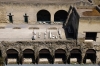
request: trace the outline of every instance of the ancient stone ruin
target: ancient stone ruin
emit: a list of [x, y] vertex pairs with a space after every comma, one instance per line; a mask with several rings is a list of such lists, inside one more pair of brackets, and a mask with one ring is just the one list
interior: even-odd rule
[[98, 0], [41, 0], [16, 0], [0, 0], [0, 57], [2, 57], [5, 64], [74, 64], [99, 64], [100, 62], [100, 1]]

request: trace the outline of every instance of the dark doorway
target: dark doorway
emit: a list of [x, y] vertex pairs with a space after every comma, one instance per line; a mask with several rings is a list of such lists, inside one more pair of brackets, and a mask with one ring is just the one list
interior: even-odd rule
[[44, 10], [40, 10], [37, 14], [37, 21], [46, 22], [46, 23], [50, 23], [51, 16], [49, 12], [50, 11]]
[[2, 57], [2, 54], [0, 49], [0, 57]]
[[89, 63], [85, 61], [88, 59], [90, 59], [91, 63], [94, 63], [92, 64], [96, 63], [96, 51], [92, 49], [90, 49], [86, 51], [85, 57], [83, 63]]
[[7, 50], [6, 54], [7, 52], [6, 63], [7, 65], [8, 61], [8, 59], [15, 60], [13, 59], [17, 60], [13, 62], [14, 61], [8, 63], [14, 64], [17, 64], [15, 63], [19, 64], [19, 60], [18, 53], [17, 51], [13, 49], [8, 49], [10, 50]]
[[[25, 60], [21, 60], [26, 64], [31, 63], [35, 63], [35, 60], [34, 51], [30, 49], [27, 49], [23, 51], [23, 59], [25, 59], [29, 62], [26, 62]], [[29, 58], [31, 60], [28, 61]], [[31, 61], [32, 59], [32, 62], [29, 61]]]
[[[64, 54], [66, 54], [65, 50], [61, 49], [59, 49], [55, 51], [55, 59], [55, 63], [61, 64], [66, 63], [66, 55]], [[60, 61], [56, 61], [57, 60], [62, 60]]]
[[[51, 65], [52, 61], [52, 56], [50, 55], [50, 51], [46, 49], [43, 49], [39, 51], [39, 62], [37, 63], [42, 64], [49, 64], [50, 63]], [[42, 61], [41, 62], [41, 60], [42, 60]], [[44, 61], [43, 62], [43, 60], [44, 60]]]
[[60, 10], [56, 12], [54, 16], [54, 21], [57, 22], [65, 22], [67, 18], [68, 14], [65, 10]]
[[80, 64], [81, 62], [81, 57], [82, 59], [81, 55], [81, 51], [78, 49], [74, 49], [70, 51], [70, 60], [72, 58], [76, 58], [77, 59], [76, 63]]

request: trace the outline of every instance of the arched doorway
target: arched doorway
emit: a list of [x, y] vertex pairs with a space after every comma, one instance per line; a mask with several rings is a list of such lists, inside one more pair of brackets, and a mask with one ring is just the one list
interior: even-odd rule
[[43, 49], [39, 51], [38, 62], [40, 64], [51, 64], [52, 62], [52, 57], [49, 50], [47, 49]]
[[14, 49], [9, 49], [8, 51], [7, 49], [6, 55], [7, 53], [6, 61], [6, 65], [7, 63], [12, 64], [19, 64], [19, 62], [18, 51], [17, 51]]
[[45, 10], [40, 10], [37, 14], [37, 21], [39, 22], [46, 23], [50, 23], [51, 19], [50, 21], [51, 18], [51, 16], [49, 12], [50, 11]]
[[30, 49], [25, 49], [23, 52], [23, 56], [22, 63], [27, 64], [31, 63], [29, 64], [34, 63], [35, 63], [35, 60], [34, 51]]
[[0, 57], [2, 57], [2, 54], [0, 49]]
[[81, 51], [78, 49], [74, 49], [70, 51], [70, 56], [69, 63], [79, 63], [80, 65], [81, 61], [82, 56], [81, 55]]
[[96, 63], [96, 51], [94, 49], [90, 49], [88, 50], [87, 50], [84, 58], [83, 63]]
[[57, 22], [65, 22], [67, 18], [68, 14], [65, 10], [60, 10], [56, 12], [54, 16], [54, 21]]
[[66, 55], [64, 54], [66, 54], [65, 50], [61, 49], [57, 49], [55, 52], [55, 56], [54, 63], [61, 64], [66, 63]]

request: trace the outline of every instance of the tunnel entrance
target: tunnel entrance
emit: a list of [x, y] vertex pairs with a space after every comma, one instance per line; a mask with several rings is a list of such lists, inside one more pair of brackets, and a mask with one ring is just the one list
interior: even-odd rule
[[66, 54], [65, 50], [61, 49], [59, 49], [55, 51], [55, 56], [54, 63], [61, 64], [66, 63], [66, 55], [64, 54]]
[[0, 49], [0, 57], [2, 57], [2, 54]]
[[67, 18], [68, 13], [64, 10], [60, 10], [56, 12], [54, 16], [54, 21], [57, 22], [65, 22]]
[[86, 51], [85, 57], [83, 63], [94, 63], [92, 64], [96, 63], [96, 51], [92, 49], [90, 49]]
[[41, 64], [51, 64], [52, 62], [52, 56], [50, 55], [50, 51], [46, 49], [43, 49], [39, 51], [39, 59], [38, 63]]
[[81, 62], [81, 51], [78, 49], [74, 49], [70, 51], [70, 63], [75, 63], [80, 64]]
[[7, 63], [10, 64], [19, 64], [19, 60], [18, 53], [17, 51], [13, 49], [8, 49], [10, 50], [7, 50], [6, 54], [7, 52], [6, 63], [7, 65]]
[[23, 60], [22, 60], [24, 64], [30, 64], [28, 63], [32, 64], [30, 63], [35, 63], [35, 60], [34, 51], [30, 49], [27, 49], [23, 51]]
[[51, 16], [49, 12], [50, 11], [44, 10], [40, 10], [37, 14], [37, 21], [44, 23], [50, 23]]

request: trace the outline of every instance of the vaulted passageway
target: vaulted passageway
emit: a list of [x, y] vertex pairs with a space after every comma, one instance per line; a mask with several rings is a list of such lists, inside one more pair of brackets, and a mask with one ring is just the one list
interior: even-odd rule
[[57, 11], [54, 15], [54, 21], [57, 22], [65, 22], [67, 18], [68, 14], [65, 10], [61, 10]]
[[0, 57], [2, 57], [2, 54], [0, 49]]
[[7, 55], [6, 60], [6, 64], [19, 64], [19, 62], [18, 51], [17, 51], [14, 49], [9, 49], [9, 51], [8, 49], [6, 53]]
[[74, 49], [70, 51], [70, 56], [69, 63], [76, 63], [80, 64], [81, 62], [81, 51], [78, 49]]
[[61, 49], [57, 49], [55, 52], [55, 56], [54, 63], [59, 64], [67, 63], [66, 62], [66, 55], [64, 54], [66, 54], [65, 50]]
[[52, 62], [52, 57], [49, 50], [47, 49], [43, 49], [39, 51], [38, 62], [38, 64], [51, 64]]
[[50, 23], [51, 19], [51, 15], [50, 15], [49, 11], [45, 10], [40, 10], [37, 14], [37, 21], [43, 22]]
[[30, 49], [25, 49], [23, 52], [23, 59], [22, 60], [24, 64], [30, 64], [28, 63], [32, 64], [30, 63], [35, 63], [35, 58], [34, 51]]
[[96, 63], [96, 51], [92, 49], [88, 49], [90, 50], [87, 50], [85, 55], [83, 63], [94, 63], [92, 64]]

